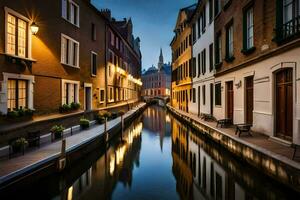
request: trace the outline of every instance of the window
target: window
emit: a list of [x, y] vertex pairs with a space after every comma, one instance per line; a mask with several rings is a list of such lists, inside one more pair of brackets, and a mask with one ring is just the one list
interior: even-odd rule
[[100, 89], [99, 94], [99, 102], [102, 103], [105, 101], [105, 90], [104, 89]]
[[113, 88], [111, 87], [109, 87], [109, 100], [110, 102], [114, 101], [113, 90]]
[[61, 103], [66, 104], [71, 104], [73, 102], [78, 103], [79, 96], [79, 84], [78, 82], [70, 81], [64, 81], [63, 79], [63, 92], [62, 90], [63, 102]]
[[215, 86], [215, 105], [217, 106], [221, 106], [221, 83], [216, 83]]
[[221, 11], [221, 0], [214, 0], [215, 4], [214, 2], [215, 10], [215, 16], [217, 16]]
[[192, 92], [193, 96], [193, 103], [197, 102], [196, 101], [196, 89], [194, 87]]
[[115, 44], [115, 37], [112, 31], [110, 31], [110, 42], [113, 47]]
[[198, 25], [197, 23], [198, 31], [198, 38], [200, 38], [201, 34], [201, 17], [199, 17], [198, 20]]
[[94, 40], [95, 42], [96, 38], [96, 32], [97, 34], [96, 30], [96, 26], [93, 22], [92, 24], [92, 40]]
[[26, 80], [12, 79], [8, 79], [7, 84], [7, 107], [9, 111], [16, 109], [22, 108], [26, 108], [28, 104], [28, 81]]
[[195, 79], [196, 75], [196, 57], [193, 57], [192, 61], [193, 69], [193, 76]]
[[206, 5], [204, 5], [202, 15], [202, 33], [204, 33], [206, 28]]
[[119, 39], [120, 38], [116, 37], [116, 48], [119, 49]]
[[209, 23], [212, 23], [213, 19], [213, 0], [209, 0]]
[[9, 8], [5, 8], [6, 16], [6, 53], [8, 54], [26, 58], [30, 57], [29, 53], [29, 35], [28, 37], [29, 27], [28, 22], [29, 20], [10, 9]]
[[202, 60], [202, 74], [204, 75], [206, 72], [206, 49], [205, 49], [201, 52]]
[[79, 27], [79, 7], [76, 3], [71, 0], [62, 0], [62, 17], [71, 23]]
[[199, 52], [198, 57], [198, 77], [200, 77], [201, 71], [201, 55]]
[[233, 24], [231, 23], [226, 29], [226, 58], [233, 58], [234, 51], [233, 46]]
[[207, 104], [206, 103], [206, 87], [204, 84], [202, 87], [202, 93], [203, 101], [203, 105]]
[[91, 74], [92, 76], [96, 76], [97, 72], [97, 54], [94, 52], [92, 52], [91, 55]]
[[252, 48], [254, 45], [253, 34], [253, 25], [254, 27], [253, 20], [253, 7], [249, 7], [244, 13], [244, 25], [243, 23], [244, 31], [243, 29], [244, 33], [243, 38], [244, 38], [243, 45], [244, 46], [243, 50], [247, 50]]
[[219, 34], [217, 34], [215, 43], [216, 45], [215, 51], [216, 51], [215, 57], [216, 63], [217, 64], [221, 63], [222, 61], [222, 45], [221, 47], [222, 43], [221, 45], [222, 41], [221, 34], [220, 32]]
[[79, 68], [79, 43], [71, 38], [63, 34], [61, 36], [61, 63], [71, 66]]
[[212, 42], [209, 46], [209, 60], [210, 64], [209, 67], [210, 65], [209, 71], [210, 69], [210, 73], [214, 68], [214, 64], [213, 59], [214, 61], [213, 56], [213, 44]]

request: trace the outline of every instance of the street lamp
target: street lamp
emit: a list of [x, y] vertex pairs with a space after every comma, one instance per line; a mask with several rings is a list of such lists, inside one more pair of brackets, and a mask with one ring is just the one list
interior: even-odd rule
[[31, 31], [33, 35], [36, 35], [39, 29], [38, 25], [34, 22], [31, 24]]

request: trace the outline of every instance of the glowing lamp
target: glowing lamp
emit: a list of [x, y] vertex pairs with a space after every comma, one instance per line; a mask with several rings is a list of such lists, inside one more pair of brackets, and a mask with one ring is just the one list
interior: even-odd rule
[[38, 25], [34, 22], [31, 24], [31, 31], [33, 35], [36, 35], [39, 29]]

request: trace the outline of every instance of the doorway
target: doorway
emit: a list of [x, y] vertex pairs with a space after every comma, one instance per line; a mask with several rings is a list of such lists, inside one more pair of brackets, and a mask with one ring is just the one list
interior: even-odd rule
[[276, 136], [286, 140], [292, 141], [293, 131], [293, 69], [289, 68], [280, 71], [276, 73], [275, 78], [275, 88], [276, 96], [275, 100], [276, 116]]
[[249, 76], [251, 77], [246, 77], [245, 82], [245, 90], [246, 106], [245, 104], [246, 112], [246, 123], [249, 124], [253, 124], [253, 100], [254, 102], [253, 95], [253, 76]]
[[234, 110], [233, 112], [234, 104], [234, 98], [233, 100], [234, 96], [233, 85], [233, 81], [229, 81], [231, 82], [226, 82], [226, 88], [227, 92], [226, 90], [227, 97], [226, 110], [227, 116], [226, 116], [227, 118], [232, 120], [233, 122], [234, 112], [233, 114]]
[[214, 92], [214, 87], [213, 89], [214, 85], [212, 82], [210, 85], [210, 113], [213, 117], [213, 104], [214, 94], [213, 96]]

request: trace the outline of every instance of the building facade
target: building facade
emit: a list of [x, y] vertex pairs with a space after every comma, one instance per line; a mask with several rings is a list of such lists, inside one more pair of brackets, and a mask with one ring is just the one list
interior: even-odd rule
[[300, 15], [299, 0], [293, 0], [290, 1], [280, 0], [254, 1], [244, 0], [242, 1], [217, 1], [219, 6], [215, 9], [215, 32], [216, 66], [217, 70], [215, 84], [215, 102], [214, 113], [217, 118], [232, 118], [234, 124], [241, 123], [248, 123], [253, 124], [252, 130], [266, 134], [275, 139], [279, 138], [289, 142], [300, 143], [300, 94], [299, 51], [299, 24], [295, 23], [299, 20]]
[[172, 55], [172, 79], [171, 88], [172, 96], [171, 105], [176, 108], [180, 109], [184, 111], [189, 111], [189, 100], [191, 96], [191, 89], [192, 85], [191, 73], [192, 53], [192, 49], [191, 28], [189, 22], [193, 13], [196, 8], [196, 4], [195, 4], [185, 8], [182, 8], [179, 12], [176, 24], [174, 31], [175, 35], [171, 43]]
[[[18, 0], [18, 3], [6, 0], [0, 2], [0, 25], [5, 28], [0, 30], [0, 104], [0, 113], [5, 114], [16, 109], [27, 108], [33, 110], [38, 114], [56, 113], [63, 104], [80, 103], [82, 110], [94, 110], [108, 106], [108, 102], [105, 97], [107, 84], [106, 69], [108, 47], [105, 41], [109, 41], [106, 36], [109, 27], [115, 27], [114, 23], [105, 16], [107, 10], [99, 11], [93, 6], [89, 0], [67, 0], [47, 1], [29, 0], [31, 1]], [[133, 86], [138, 90], [137, 85], [141, 85], [141, 81], [137, 81], [140, 77], [140, 63], [141, 55], [139, 54], [135, 59], [137, 64], [130, 66], [127, 70], [132, 72], [135, 82]], [[128, 43], [127, 48], [131, 51], [136, 48]], [[38, 32], [33, 31], [38, 28]]]
[[196, 9], [191, 21], [192, 31], [192, 36], [193, 46], [192, 53], [193, 57], [192, 78], [192, 97], [190, 103], [190, 112], [199, 116], [202, 114], [208, 114], [213, 115], [213, 111], [214, 105], [213, 101], [214, 91], [214, 32], [213, 0], [201, 0], [197, 5], [197, 9]]
[[158, 65], [158, 68], [154, 67], [155, 66], [150, 67], [147, 71], [143, 72], [142, 77], [142, 81], [143, 85], [142, 90], [142, 95], [144, 99], [156, 97], [168, 97], [170, 96], [171, 76], [171, 68], [170, 64], [164, 63], [162, 50], [161, 49], [160, 53]]

